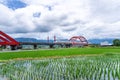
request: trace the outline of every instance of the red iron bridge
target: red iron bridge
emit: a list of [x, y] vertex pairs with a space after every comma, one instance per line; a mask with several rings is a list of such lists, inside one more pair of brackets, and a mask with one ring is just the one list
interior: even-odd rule
[[61, 47], [65, 46], [64, 47], [79, 46], [87, 46], [88, 44], [88, 42], [86, 38], [82, 36], [75, 36], [71, 37], [68, 41], [57, 41], [55, 35], [54, 38], [54, 42], [49, 42], [49, 38], [47, 42], [23, 42], [25, 41], [19, 42], [17, 41], [5, 33], [1, 31], [0, 32], [0, 44], [1, 48], [3, 45], [4, 47], [9, 46], [11, 47], [11, 50], [15, 50], [23, 47], [20, 46], [25, 45], [33, 45], [35, 50], [37, 47], [37, 45], [47, 45], [51, 47], [49, 48], [53, 48], [54, 45], [60, 45]]

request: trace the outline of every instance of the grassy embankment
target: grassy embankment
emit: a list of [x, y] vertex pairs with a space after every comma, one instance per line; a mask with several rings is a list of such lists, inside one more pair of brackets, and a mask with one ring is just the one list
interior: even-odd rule
[[96, 55], [101, 54], [99, 55], [104, 54], [110, 54], [108, 55], [113, 54], [117, 54], [115, 53], [120, 54], [120, 48], [66, 48], [64, 49], [58, 49], [44, 50], [40, 50], [26, 51], [19, 51], [5, 52], [0, 52], [0, 60], [5, 60], [23, 58], [21, 59], [32, 58], [37, 58], [52, 57], [57, 57], [70, 56], [85, 55]]

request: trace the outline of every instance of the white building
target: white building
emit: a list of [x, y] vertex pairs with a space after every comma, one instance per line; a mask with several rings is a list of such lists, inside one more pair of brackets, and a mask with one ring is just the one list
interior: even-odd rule
[[101, 42], [100, 45], [103, 46], [108, 46], [113, 45], [107, 41], [103, 41], [105, 42]]

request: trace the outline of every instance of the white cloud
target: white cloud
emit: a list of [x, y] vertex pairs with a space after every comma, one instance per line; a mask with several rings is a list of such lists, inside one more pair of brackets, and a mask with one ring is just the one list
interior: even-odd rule
[[105, 22], [114, 22], [115, 20], [115, 22], [119, 20], [120, 20], [119, 13], [120, 15], [120, 8], [118, 7], [120, 7], [119, 3], [120, 5], [120, 0], [93, 0], [95, 1], [91, 1], [90, 6], [91, 4], [91, 11], [92, 11], [94, 15], [91, 15], [94, 17], [100, 19]]
[[[14, 10], [11, 9], [2, 4], [0, 4], [0, 15], [1, 13], [0, 20], [0, 30], [2, 30], [9, 33], [14, 37], [27, 37], [40, 38], [40, 35], [42, 35], [41, 39], [46, 39], [47, 36], [51, 36], [51, 37], [55, 35], [59, 37], [60, 38], [69, 38], [75, 35], [82, 35], [89, 39], [90, 38], [109, 38], [120, 37], [118, 34], [120, 33], [119, 30], [120, 32], [120, 15], [119, 17], [120, 11], [119, 5], [120, 1], [118, 0], [20, 0], [27, 4], [27, 6], [23, 8], [21, 8]], [[32, 15], [36, 13], [40, 13], [40, 16], [36, 17], [35, 17]], [[0, 3], [5, 3], [6, 0], [1, 0]], [[38, 34], [39, 32], [39, 36]]]

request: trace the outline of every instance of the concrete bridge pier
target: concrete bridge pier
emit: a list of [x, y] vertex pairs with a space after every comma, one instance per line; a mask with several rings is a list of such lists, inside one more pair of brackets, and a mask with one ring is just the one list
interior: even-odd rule
[[49, 45], [50, 48], [53, 48], [54, 45], [50, 44], [52, 45]]
[[73, 45], [69, 44], [65, 44], [66, 49], [67, 48], [69, 48]]
[[11, 45], [10, 48], [11, 46], [11, 50], [17, 50], [17, 46], [15, 45]]
[[37, 49], [37, 44], [35, 44], [33, 45], [34, 49]]
[[68, 48], [72, 46], [73, 45], [69, 44], [61, 44], [61, 46], [60, 44], [61, 48], [65, 48], [63, 47]]

